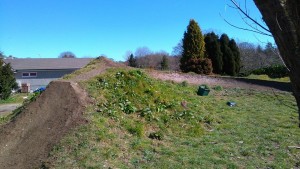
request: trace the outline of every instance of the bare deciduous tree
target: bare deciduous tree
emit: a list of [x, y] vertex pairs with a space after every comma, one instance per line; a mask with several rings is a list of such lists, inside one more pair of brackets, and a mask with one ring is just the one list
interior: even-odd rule
[[149, 48], [144, 46], [145, 47], [141, 47], [137, 48], [134, 55], [137, 57], [145, 56], [148, 55], [152, 54], [152, 52]]
[[[256, 25], [255, 29], [260, 31], [261, 30], [269, 32], [272, 34], [277, 45], [281, 56], [285, 64], [289, 71], [291, 82], [293, 89], [293, 93], [296, 99], [297, 103], [299, 116], [300, 121], [300, 5], [299, 0], [254, 0], [255, 3], [262, 15], [265, 22], [269, 29], [267, 29], [249, 16], [247, 11], [243, 10], [235, 0], [230, 0], [234, 5], [242, 14]], [[252, 28], [254, 28], [250, 26], [253, 24], [247, 24]], [[300, 122], [299, 125], [300, 128]]]
[[73, 53], [69, 51], [65, 51], [67, 52], [62, 52], [59, 56], [59, 58], [76, 58], [76, 55]]
[[[281, 60], [277, 54], [275, 52], [271, 51], [270, 52], [268, 48], [263, 48], [259, 45], [257, 46], [251, 43], [245, 42], [243, 42], [238, 44], [240, 53], [241, 55], [241, 61], [242, 65], [241, 69], [241, 73], [246, 73], [246, 74], [256, 69], [267, 67], [274, 65], [281, 65], [283, 64]], [[275, 47], [273, 50], [277, 50]]]
[[274, 38], [284, 62], [290, 71], [290, 77], [293, 88], [294, 95], [296, 99], [298, 107], [299, 118], [300, 120], [300, 45], [300, 5], [299, 0], [253, 0], [260, 11], [263, 17], [263, 19], [268, 26]]

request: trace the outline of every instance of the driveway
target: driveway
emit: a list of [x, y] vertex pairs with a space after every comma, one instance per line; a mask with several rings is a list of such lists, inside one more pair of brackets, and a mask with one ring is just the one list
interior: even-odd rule
[[21, 105], [22, 104], [2, 104], [4, 105], [0, 105], [0, 115], [2, 115], [7, 114], [11, 112]]

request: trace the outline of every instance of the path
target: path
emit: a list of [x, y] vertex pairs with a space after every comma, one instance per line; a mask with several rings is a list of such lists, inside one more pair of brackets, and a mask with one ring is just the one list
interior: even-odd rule
[[0, 105], [0, 115], [3, 115], [11, 112], [21, 105], [20, 103], [15, 103], [17, 104], [6, 104]]

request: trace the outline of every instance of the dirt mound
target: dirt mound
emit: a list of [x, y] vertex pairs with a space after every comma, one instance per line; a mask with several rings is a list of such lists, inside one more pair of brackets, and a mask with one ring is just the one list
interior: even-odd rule
[[120, 63], [117, 63], [104, 57], [101, 57], [91, 62], [95, 62], [93, 64], [93, 69], [90, 70], [86, 72], [80, 74], [73, 78], [72, 79], [72, 80], [77, 82], [82, 81], [84, 81], [94, 77], [95, 76], [102, 73], [108, 69], [109, 68], [116, 68], [120, 67], [125, 68], [125, 67], [129, 68], [124, 64]]
[[74, 82], [60, 81], [53, 81], [47, 88], [45, 92], [43, 92], [37, 100], [29, 104], [21, 114], [16, 117], [13, 121], [0, 128], [0, 168], [16, 168], [20, 169], [33, 168], [37, 168], [41, 165], [41, 161], [45, 160], [53, 145], [57, 144], [64, 135], [72, 128], [79, 124], [87, 122], [83, 119], [82, 115], [89, 99], [86, 93]]

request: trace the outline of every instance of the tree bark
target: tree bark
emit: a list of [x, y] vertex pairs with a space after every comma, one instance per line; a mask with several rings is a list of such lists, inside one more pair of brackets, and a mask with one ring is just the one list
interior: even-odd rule
[[[293, 88], [293, 93], [296, 99], [297, 103], [299, 116], [300, 121], [300, 45], [300, 4], [299, 0], [254, 0], [255, 3], [262, 15], [265, 22], [273, 35], [283, 60], [287, 66], [290, 71], [290, 77]], [[299, 125], [300, 128], [300, 122]]]

